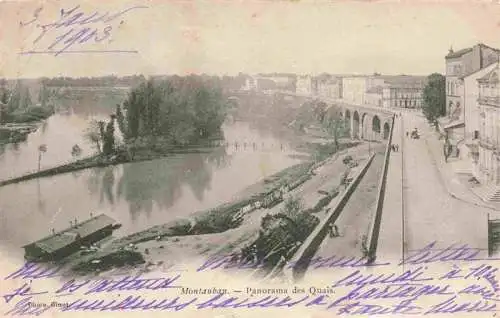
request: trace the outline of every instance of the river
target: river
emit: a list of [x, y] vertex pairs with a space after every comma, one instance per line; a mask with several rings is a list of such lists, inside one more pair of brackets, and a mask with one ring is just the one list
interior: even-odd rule
[[[117, 234], [127, 234], [211, 208], [229, 200], [246, 187], [264, 178], [301, 161], [290, 155], [296, 154], [287, 143], [269, 133], [252, 127], [249, 123], [237, 121], [225, 123], [223, 129], [226, 141], [230, 146], [216, 148], [208, 153], [182, 154], [151, 161], [139, 162], [101, 168], [95, 168], [29, 181], [0, 188], [0, 242], [20, 251], [19, 247], [51, 233], [52, 229], [59, 231], [69, 226], [71, 220], [83, 221], [93, 215], [104, 213], [114, 218], [123, 225]], [[90, 120], [108, 117], [106, 113], [94, 114], [57, 114], [49, 118], [36, 132], [31, 134], [26, 141], [17, 145], [9, 145], [0, 150], [0, 180], [34, 171], [38, 168], [38, 148], [41, 143], [47, 145], [47, 151], [42, 156], [41, 167], [45, 168], [74, 160], [70, 149], [76, 142], [82, 149], [82, 156], [89, 155], [95, 151], [92, 144], [85, 140], [84, 132]]]

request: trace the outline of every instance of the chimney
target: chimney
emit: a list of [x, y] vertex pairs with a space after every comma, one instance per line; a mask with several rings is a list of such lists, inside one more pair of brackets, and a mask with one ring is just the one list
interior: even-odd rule
[[472, 50], [472, 71], [471, 69], [472, 72], [480, 70], [483, 66], [482, 52], [482, 48], [481, 44], [478, 44], [474, 46]]

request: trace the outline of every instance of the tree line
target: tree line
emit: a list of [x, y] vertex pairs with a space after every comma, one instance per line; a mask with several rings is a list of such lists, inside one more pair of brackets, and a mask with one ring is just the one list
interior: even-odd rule
[[183, 77], [173, 76], [163, 80], [149, 79], [131, 90], [123, 103], [116, 106], [116, 110], [107, 123], [100, 121], [91, 129], [90, 137], [103, 154], [112, 154], [116, 149], [114, 137], [114, 128], [116, 123], [123, 138], [124, 144], [135, 149], [145, 148], [149, 149], [160, 146], [185, 146], [220, 134], [222, 125], [225, 119], [228, 102], [223, 96], [220, 82], [194, 75]]

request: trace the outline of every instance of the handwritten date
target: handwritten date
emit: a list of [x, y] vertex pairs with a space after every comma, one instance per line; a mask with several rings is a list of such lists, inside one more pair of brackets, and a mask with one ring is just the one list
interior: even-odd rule
[[[44, 8], [40, 7], [34, 11], [31, 20], [19, 23], [22, 28], [34, 27], [38, 33], [36, 38], [33, 41], [33, 45], [42, 48], [41, 50], [34, 50], [20, 53], [26, 54], [45, 53], [53, 54], [57, 56], [63, 53], [74, 52], [91, 52], [88, 50], [76, 50], [77, 47], [87, 43], [96, 43], [105, 44], [111, 41], [112, 34], [116, 27], [116, 22], [123, 23], [122, 17], [127, 13], [134, 10], [148, 8], [145, 6], [138, 6], [130, 7], [114, 13], [107, 12], [103, 13], [99, 12], [85, 13], [78, 5], [69, 9], [62, 8], [57, 18], [51, 22], [47, 23], [41, 22], [41, 18]], [[103, 52], [106, 50], [97, 50]], [[125, 52], [125, 50], [120, 51]]]

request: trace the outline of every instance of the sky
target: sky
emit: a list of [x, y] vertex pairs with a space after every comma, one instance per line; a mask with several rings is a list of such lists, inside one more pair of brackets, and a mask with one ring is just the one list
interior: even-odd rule
[[[368, 73], [428, 75], [433, 72], [444, 72], [444, 57], [451, 46], [456, 50], [481, 43], [500, 48], [500, 5], [491, 1], [285, 1], [178, 1], [174, 0], [126, 1], [91, 1], [79, 2], [47, 0], [34, 1], [0, 2], [0, 77], [14, 78], [68, 76], [74, 77], [89, 76], [146, 74], [184, 74], [195, 73], [220, 74], [287, 72], [300, 74], [339, 73]], [[51, 51], [63, 49], [63, 41], [76, 42], [67, 49], [79, 52], [55, 54], [19, 54], [28, 51]], [[92, 21], [87, 18], [96, 12], [95, 18], [107, 12], [111, 15], [128, 10], [111, 21]], [[60, 21], [58, 27], [46, 27], [47, 32], [36, 42], [37, 37], [42, 33], [42, 26]], [[68, 20], [81, 13], [71, 24]], [[39, 16], [29, 24], [37, 11]], [[66, 20], [60, 20], [62, 11]], [[80, 33], [80, 38], [70, 36]], [[79, 7], [71, 11], [78, 3]]]

